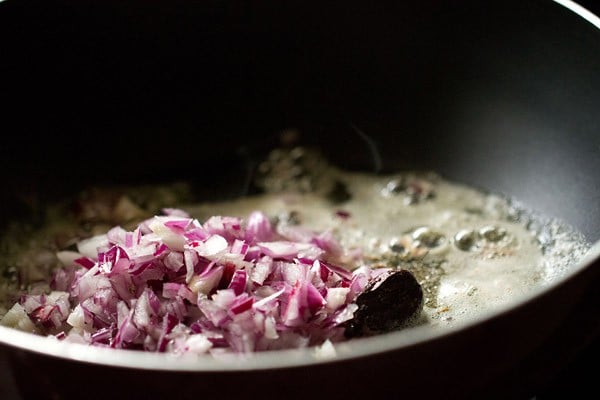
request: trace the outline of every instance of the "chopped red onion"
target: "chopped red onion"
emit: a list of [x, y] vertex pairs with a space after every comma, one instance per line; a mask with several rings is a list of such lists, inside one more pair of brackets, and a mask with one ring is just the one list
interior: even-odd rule
[[90, 345], [176, 353], [248, 352], [312, 346], [344, 340], [342, 324], [352, 318], [356, 298], [378, 272], [364, 266], [352, 272], [336, 262], [345, 251], [331, 232], [313, 232], [301, 226], [279, 226], [275, 230], [266, 214], [253, 211], [246, 220], [228, 216], [214, 216], [201, 223], [182, 210], [167, 207], [163, 214], [144, 221], [131, 231], [116, 226], [106, 233], [78, 242], [77, 252], [60, 252], [59, 257], [64, 267], [55, 273], [52, 286], [55, 291], [48, 295], [25, 295], [20, 302], [28, 316], [38, 325], [52, 329], [61, 340], [83, 342]]

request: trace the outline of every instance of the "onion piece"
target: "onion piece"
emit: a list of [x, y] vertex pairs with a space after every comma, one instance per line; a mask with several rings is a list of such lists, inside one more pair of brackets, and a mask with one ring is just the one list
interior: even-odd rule
[[268, 216], [260, 211], [252, 211], [246, 220], [231, 216], [214, 216], [201, 223], [182, 210], [168, 207], [162, 215], [147, 219], [130, 231], [117, 226], [105, 233], [77, 243], [77, 252], [60, 251], [57, 255], [63, 267], [56, 272], [52, 287], [66, 289], [46, 295], [24, 295], [13, 313], [25, 329], [56, 332], [56, 338], [99, 346], [161, 352], [185, 353], [248, 352], [320, 345], [328, 347], [337, 340], [342, 340], [342, 324], [353, 318], [356, 298], [373, 278], [381, 273], [364, 266], [352, 272], [337, 262], [345, 252], [332, 231], [314, 232], [301, 226], [279, 226], [274, 229]]

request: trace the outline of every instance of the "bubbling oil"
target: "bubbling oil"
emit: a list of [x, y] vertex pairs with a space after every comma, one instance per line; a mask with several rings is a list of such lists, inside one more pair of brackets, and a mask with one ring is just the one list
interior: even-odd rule
[[0, 266], [0, 319], [21, 293], [48, 291], [52, 269], [60, 264], [54, 254], [83, 238], [106, 232], [112, 225], [135, 226], [159, 207], [180, 207], [201, 222], [214, 215], [246, 217], [255, 209], [264, 212], [280, 229], [299, 224], [306, 229], [330, 233], [338, 240], [343, 250], [338, 262], [352, 270], [362, 266], [402, 268], [410, 270], [422, 286], [424, 295], [423, 317], [417, 323], [441, 327], [476, 318], [483, 312], [493, 311], [561, 278], [586, 254], [590, 246], [582, 235], [561, 221], [541, 216], [511, 199], [446, 179], [436, 172], [405, 171], [387, 174], [346, 171], [332, 165], [316, 150], [302, 147], [274, 149], [258, 167], [251, 179], [255, 192], [238, 198], [211, 202], [193, 200], [186, 185], [179, 183], [169, 187], [102, 189], [78, 204], [79, 214], [73, 219], [65, 218], [64, 208], [49, 209], [47, 223], [36, 230], [18, 223], [18, 231], [4, 233], [0, 243], [6, 251]]
[[278, 225], [299, 224], [314, 231], [330, 231], [340, 242], [344, 250], [342, 261], [350, 270], [364, 265], [410, 269], [424, 289], [424, 318], [419, 322], [439, 326], [452, 324], [504, 306], [534, 289], [548, 284], [561, 277], [586, 253], [590, 246], [581, 235], [560, 221], [541, 218], [508, 198], [445, 179], [436, 172], [401, 172], [387, 175], [345, 171], [330, 165], [314, 150], [302, 148], [277, 149], [259, 166], [254, 181], [263, 193], [232, 200], [188, 205], [185, 210], [201, 220], [213, 215], [247, 216], [252, 210], [263, 210]]

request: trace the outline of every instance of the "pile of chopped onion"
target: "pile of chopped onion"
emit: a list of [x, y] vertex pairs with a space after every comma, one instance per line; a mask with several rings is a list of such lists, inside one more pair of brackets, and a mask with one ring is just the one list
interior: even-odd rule
[[51, 294], [25, 294], [18, 304], [34, 325], [63, 340], [105, 347], [176, 353], [250, 352], [312, 346], [344, 340], [344, 323], [353, 318], [356, 299], [370, 281], [386, 270], [361, 267], [352, 271], [335, 262], [344, 251], [331, 232], [313, 232], [301, 226], [280, 227], [259, 211], [252, 212], [247, 219], [227, 216], [212, 216], [202, 224], [181, 209], [165, 209], [163, 214], [144, 221], [131, 232], [117, 226], [106, 233], [78, 242], [77, 251], [61, 251], [58, 255], [64, 267], [57, 270], [53, 278]]

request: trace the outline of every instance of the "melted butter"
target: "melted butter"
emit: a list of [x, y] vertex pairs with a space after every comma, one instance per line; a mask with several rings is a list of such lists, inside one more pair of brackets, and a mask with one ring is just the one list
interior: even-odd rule
[[[538, 232], [531, 229], [525, 220], [515, 218], [513, 205], [506, 199], [468, 186], [446, 180], [435, 174], [398, 173], [386, 176], [344, 171], [332, 168], [328, 171], [329, 179], [343, 183], [350, 197], [344, 202], [332, 202], [324, 189], [305, 192], [279, 189], [262, 194], [221, 202], [196, 204], [183, 207], [194, 217], [203, 220], [213, 215], [229, 215], [245, 218], [254, 210], [261, 210], [275, 220], [291, 215], [304, 226], [315, 231], [331, 230], [346, 250], [340, 261], [351, 270], [361, 265], [403, 267], [411, 270], [424, 288], [425, 296], [424, 319], [419, 322], [437, 326], [445, 326], [469, 318], [476, 318], [480, 313], [506, 304], [536, 287], [546, 284], [561, 275], [567, 267], [579, 259], [588, 247], [579, 236], [565, 234], [560, 238], [553, 232], [553, 245], [544, 247]], [[472, 239], [467, 247], [457, 238], [469, 232]], [[397, 182], [409, 182], [408, 186], [397, 186]], [[417, 183], [417, 196], [411, 191]], [[562, 226], [556, 222], [548, 226]], [[569, 230], [554, 229], [563, 233]]]
[[[344, 248], [338, 263], [350, 269], [363, 265], [408, 268], [423, 287], [425, 297], [424, 316], [420, 322], [441, 328], [468, 319], [476, 319], [481, 313], [506, 305], [537, 288], [556, 281], [583, 257], [590, 247], [581, 234], [560, 221], [540, 217], [509, 199], [445, 179], [435, 173], [402, 172], [386, 175], [344, 171], [330, 166], [322, 159], [309, 152], [296, 149], [288, 153], [276, 151], [260, 167], [255, 183], [263, 193], [226, 201], [180, 204], [184, 200], [175, 196], [176, 191], [166, 191], [169, 195], [161, 204], [184, 209], [201, 222], [216, 214], [246, 218], [253, 210], [260, 210], [279, 223], [297, 223], [316, 231], [331, 231]], [[9, 278], [0, 280], [0, 316], [27, 285], [36, 285], [58, 261], [51, 255], [61, 237], [77, 238], [83, 231], [78, 223], [65, 221], [60, 214], [41, 231], [31, 237], [36, 243], [16, 249], [3, 270]], [[100, 219], [87, 236], [98, 230], [105, 231], [107, 222]], [[160, 199], [155, 190], [145, 190], [148, 199]], [[344, 188], [343, 196], [331, 196], [333, 190]], [[6, 244], [15, 242], [13, 235], [7, 235]], [[87, 204], [90, 210], [95, 203], [92, 198]], [[140, 218], [149, 217], [146, 210]]]

